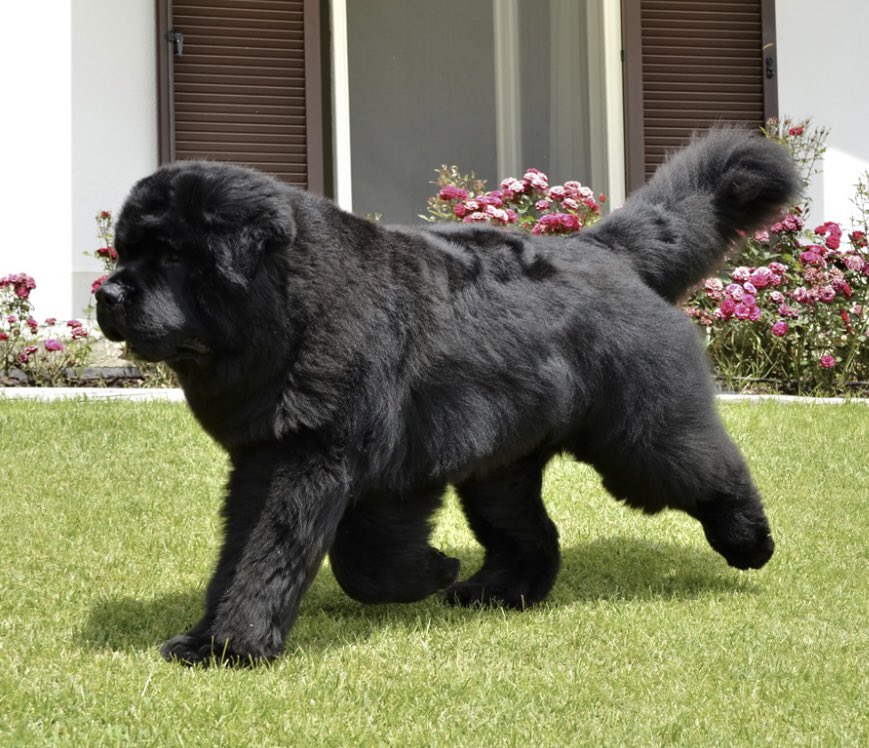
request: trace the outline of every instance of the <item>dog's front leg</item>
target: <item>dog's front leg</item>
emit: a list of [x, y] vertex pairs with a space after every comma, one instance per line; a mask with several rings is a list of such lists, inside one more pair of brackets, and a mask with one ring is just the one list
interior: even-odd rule
[[350, 482], [342, 461], [333, 455], [268, 445], [233, 455], [233, 470], [225, 506], [225, 535], [223, 548], [207, 592], [205, 616], [191, 630], [168, 641], [161, 650], [165, 658], [188, 664], [213, 661], [231, 664], [248, 664], [272, 659], [281, 653], [284, 639], [296, 617], [301, 598], [316, 575], [347, 504]]

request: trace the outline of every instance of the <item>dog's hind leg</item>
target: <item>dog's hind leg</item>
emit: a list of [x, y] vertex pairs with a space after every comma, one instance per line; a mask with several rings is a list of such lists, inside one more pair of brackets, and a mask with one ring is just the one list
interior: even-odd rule
[[452, 583], [459, 574], [459, 560], [449, 557], [429, 545], [430, 517], [440, 504], [442, 491], [438, 490], [425, 494], [402, 498], [371, 498], [347, 509], [340, 523], [329, 555], [331, 568], [342, 589], [351, 597], [363, 603], [413, 602], [422, 599]]
[[491, 604], [521, 609], [545, 599], [554, 584], [560, 563], [557, 529], [547, 514], [541, 497], [542, 475], [549, 454], [530, 456], [491, 475], [467, 480], [457, 486], [459, 497], [473, 533], [486, 550], [483, 565], [473, 576], [448, 588], [447, 597], [449, 601], [460, 605]]
[[773, 554], [774, 544], [764, 509], [745, 462], [737, 447], [725, 432], [711, 403], [707, 411], [700, 414], [700, 418], [679, 416], [670, 419], [652, 434], [646, 434], [643, 439], [602, 452], [590, 460], [602, 476], [604, 487], [619, 500], [649, 513], [654, 513], [666, 507], [680, 509], [699, 520], [709, 543], [732, 566], [741, 569], [762, 567]]

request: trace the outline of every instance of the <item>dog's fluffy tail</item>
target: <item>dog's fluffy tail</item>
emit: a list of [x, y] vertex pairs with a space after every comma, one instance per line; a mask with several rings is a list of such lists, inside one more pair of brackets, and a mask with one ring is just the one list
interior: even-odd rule
[[587, 231], [586, 235], [606, 244], [610, 249], [626, 256], [648, 284], [666, 298], [673, 302], [713, 271], [742, 232], [757, 230], [770, 220], [798, 194], [801, 182], [791, 158], [784, 147], [741, 129], [721, 128], [695, 138], [689, 146], [669, 157], [646, 185], [630, 196], [625, 205]]

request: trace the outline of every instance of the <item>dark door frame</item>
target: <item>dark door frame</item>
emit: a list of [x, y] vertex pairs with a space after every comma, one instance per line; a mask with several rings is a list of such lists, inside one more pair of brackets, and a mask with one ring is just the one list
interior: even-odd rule
[[[626, 185], [628, 194], [645, 183], [644, 121], [641, 19], [641, 0], [622, 0], [622, 30], [623, 36], [622, 49], [624, 92]], [[764, 120], [778, 116], [778, 98], [777, 81], [778, 69], [775, 24], [775, 0], [761, 0], [762, 42], [764, 73]]]
[[[303, 10], [304, 18], [306, 124], [307, 190], [323, 193], [325, 188], [325, 157], [323, 75], [324, 64], [322, 48], [321, 0], [304, 0]], [[175, 43], [167, 38], [167, 33], [172, 27], [172, 0], [156, 0], [156, 44], [158, 119], [157, 125], [159, 161], [161, 165], [175, 160], [174, 105], [174, 69]]]

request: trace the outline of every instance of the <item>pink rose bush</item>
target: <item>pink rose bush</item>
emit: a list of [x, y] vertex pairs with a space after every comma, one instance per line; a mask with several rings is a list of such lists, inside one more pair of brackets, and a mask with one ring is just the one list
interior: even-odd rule
[[457, 221], [467, 223], [485, 223], [502, 226], [510, 226], [536, 234], [567, 234], [576, 232], [598, 220], [600, 213], [600, 204], [606, 200], [604, 195], [596, 196], [592, 190], [576, 181], [569, 181], [561, 185], [550, 185], [547, 174], [531, 167], [519, 178], [510, 177], [502, 180], [498, 189], [487, 191], [486, 183], [472, 175], [463, 175], [454, 167], [442, 166], [437, 172], [437, 194], [429, 199], [427, 205], [428, 215], [422, 218], [431, 221]]
[[[869, 321], [864, 311], [869, 297], [869, 260], [866, 225], [869, 220], [869, 175], [865, 175], [857, 186], [860, 227], [848, 232], [837, 221], [809, 222], [806, 202], [792, 207], [789, 213], [749, 238], [735, 262], [718, 277], [709, 279], [689, 298], [683, 309], [703, 327], [714, 366], [728, 387], [736, 389], [769, 389], [788, 392], [840, 394], [869, 392]], [[775, 125], [766, 134], [788, 145], [802, 169], [813, 168], [824, 136], [807, 123]]]
[[40, 322], [32, 316], [32, 302], [29, 295], [36, 287], [35, 279], [23, 273], [8, 275], [0, 279], [0, 380], [4, 384], [25, 384], [45, 386], [55, 386], [66, 382], [73, 373], [82, 366], [90, 353], [91, 345], [88, 330], [80, 320], [70, 320], [61, 325], [56, 318], [48, 318]]

